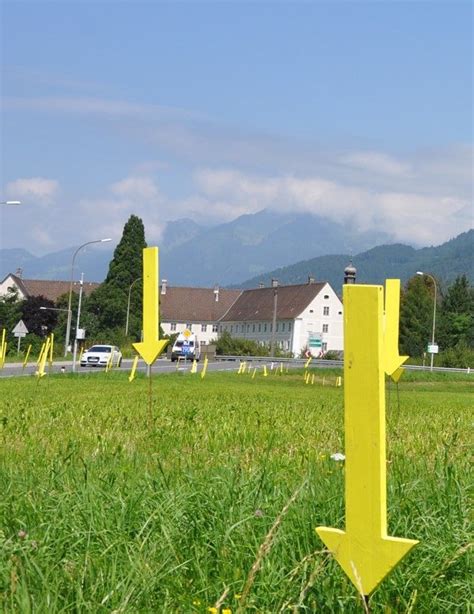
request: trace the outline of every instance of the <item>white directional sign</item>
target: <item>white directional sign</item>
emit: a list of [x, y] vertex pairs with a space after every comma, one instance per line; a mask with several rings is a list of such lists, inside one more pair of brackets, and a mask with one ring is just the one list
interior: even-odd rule
[[29, 332], [23, 320], [20, 320], [16, 325], [12, 331], [15, 337], [24, 337]]

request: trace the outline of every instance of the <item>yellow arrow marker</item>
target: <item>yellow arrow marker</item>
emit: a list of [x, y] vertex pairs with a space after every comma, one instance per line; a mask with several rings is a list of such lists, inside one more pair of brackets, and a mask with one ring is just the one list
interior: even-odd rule
[[4, 364], [6, 351], [6, 345], [5, 341], [6, 329], [3, 329], [2, 334], [2, 339], [0, 345], [0, 368], [2, 368]]
[[263, 368], [264, 370], [263, 374], [265, 378], [266, 377], [268, 376], [267, 367], [265, 364]]
[[408, 359], [408, 356], [400, 356], [398, 347], [399, 335], [400, 288], [400, 280], [396, 279], [386, 279], [385, 300], [383, 342], [383, 353], [384, 369], [386, 374], [393, 377], [394, 381], [398, 381], [403, 373], [403, 369], [400, 370], [401, 365]]
[[44, 351], [45, 351], [46, 344], [44, 342], [41, 347], [37, 362], [37, 365], [39, 365], [42, 359]]
[[159, 340], [159, 264], [158, 264], [159, 252], [158, 247], [151, 247], [143, 249], [143, 341], [132, 345], [148, 365], [152, 365], [156, 359], [163, 351], [168, 343], [168, 340]]
[[384, 373], [387, 364], [383, 344], [383, 288], [379, 286], [346, 285], [343, 290], [344, 314], [344, 371], [345, 435], [345, 488], [346, 530], [342, 531], [334, 528], [318, 527], [316, 531], [362, 595], [369, 595], [391, 570], [418, 542], [413, 540], [387, 536], [386, 467], [385, 428], [385, 396]]
[[197, 360], [195, 359], [194, 358], [190, 372], [192, 374], [198, 373], [197, 372]]
[[42, 351], [40, 355], [41, 357], [38, 364], [38, 369], [35, 374], [39, 378], [43, 377], [46, 373], [45, 374], [45, 370], [50, 342], [50, 338], [48, 337], [42, 347]]
[[309, 357], [306, 362], [304, 367], [305, 369], [309, 367], [310, 362], [312, 361], [312, 356], [309, 356]]
[[132, 368], [128, 379], [130, 383], [131, 382], [135, 379], [135, 377], [138, 361], [138, 355], [136, 355], [132, 364]]
[[8, 345], [6, 341], [3, 345], [2, 351], [1, 364], [1, 368], [3, 368], [5, 363], [6, 355], [7, 351], [7, 347]]
[[257, 369], [258, 368], [254, 368], [252, 376], [252, 379], [254, 379], [256, 375]]
[[315, 374], [312, 374], [311, 380], [311, 384], [314, 385], [315, 381]]
[[25, 369], [27, 365], [30, 352], [31, 352], [32, 344], [29, 344], [27, 349], [25, 357], [23, 362], [22, 369], [23, 370]]
[[204, 378], [206, 374], [207, 370], [208, 362], [208, 358], [209, 357], [205, 356], [203, 366], [201, 373], [201, 378]]

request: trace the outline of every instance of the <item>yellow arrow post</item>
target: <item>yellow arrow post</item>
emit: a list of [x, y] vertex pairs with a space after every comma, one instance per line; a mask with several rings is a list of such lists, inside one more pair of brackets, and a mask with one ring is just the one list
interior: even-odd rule
[[158, 247], [151, 247], [143, 249], [143, 341], [132, 345], [143, 359], [150, 367], [167, 346], [168, 340], [159, 340], [159, 263], [158, 265], [159, 252]]
[[136, 372], [138, 361], [138, 356], [137, 354], [134, 358], [132, 365], [132, 368], [128, 379], [130, 383], [131, 382], [135, 379]]
[[[398, 357], [399, 365], [393, 355], [394, 339], [390, 336], [398, 322], [390, 321], [394, 313], [390, 301], [387, 305], [385, 333], [383, 323], [383, 286], [346, 285], [343, 290], [344, 312], [344, 383], [345, 425], [345, 491], [346, 531], [325, 527], [318, 527], [316, 531], [361, 594], [369, 595], [418, 541], [387, 536], [385, 413], [385, 369], [397, 370], [406, 357]], [[388, 354], [388, 343], [392, 347], [392, 354]]]

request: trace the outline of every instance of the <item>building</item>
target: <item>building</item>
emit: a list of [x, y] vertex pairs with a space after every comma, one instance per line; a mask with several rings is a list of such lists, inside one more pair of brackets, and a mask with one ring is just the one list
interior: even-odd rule
[[208, 344], [217, 338], [219, 330], [219, 321], [241, 294], [241, 290], [228, 290], [217, 287], [213, 288], [171, 287], [163, 280], [160, 289], [160, 324], [165, 334], [173, 334], [182, 332], [187, 329], [196, 334], [201, 344]]
[[308, 348], [314, 357], [328, 350], [343, 351], [343, 313], [342, 302], [327, 282], [316, 282], [310, 277], [307, 284], [260, 288], [243, 291], [220, 321], [220, 332], [228, 331], [232, 336], [256, 341], [261, 344], [270, 345], [273, 331], [273, 320], [276, 306], [275, 342], [277, 347], [296, 356]]
[[[31, 296], [42, 296], [54, 302], [61, 296], [65, 294], [69, 294], [70, 286], [70, 281], [35, 280], [23, 279], [19, 276], [14, 274], [8, 274], [0, 283], [0, 297], [12, 292], [16, 292], [19, 300], [22, 300]], [[83, 294], [88, 295], [101, 284], [92, 282], [83, 282]], [[79, 294], [80, 282], [73, 282], [73, 291]]]

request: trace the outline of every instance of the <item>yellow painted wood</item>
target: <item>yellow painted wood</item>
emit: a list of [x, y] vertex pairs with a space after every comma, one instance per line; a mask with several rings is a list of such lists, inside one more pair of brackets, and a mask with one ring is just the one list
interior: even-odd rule
[[310, 356], [307, 360], [304, 367], [305, 369], [308, 368], [312, 360], [312, 356]]
[[[401, 366], [408, 358], [408, 356], [399, 356], [399, 322], [400, 300], [400, 279], [387, 279], [385, 289], [385, 304], [383, 322], [383, 349], [382, 347], [385, 373], [390, 376], [399, 370]], [[403, 371], [398, 374], [398, 380], [403, 372]]]
[[194, 359], [192, 364], [191, 371], [190, 369], [191, 374], [196, 374], [197, 372], [197, 361], [198, 360]]
[[40, 378], [46, 375], [45, 369], [50, 345], [50, 341], [51, 341], [49, 337], [47, 337], [46, 342], [43, 344], [41, 353], [40, 354], [40, 359], [38, 365], [38, 369], [35, 374], [39, 378]]
[[52, 368], [53, 362], [54, 341], [54, 333], [51, 333], [50, 338], [49, 357], [48, 357], [50, 369]]
[[137, 354], [134, 358], [132, 365], [132, 368], [128, 379], [130, 383], [131, 382], [135, 379], [137, 366], [139, 358]]
[[23, 371], [26, 368], [28, 361], [29, 356], [32, 348], [32, 344], [29, 344], [26, 352], [22, 367]]
[[3, 368], [5, 360], [6, 354], [6, 344], [5, 342], [6, 330], [5, 327], [2, 331], [2, 337], [0, 345], [0, 368]]
[[263, 368], [264, 369], [263, 373], [264, 377], [267, 377], [268, 375], [267, 367], [265, 364]]
[[205, 356], [202, 370], [200, 376], [201, 374], [201, 378], [204, 378], [206, 374], [207, 370], [208, 362], [208, 358], [209, 357]]
[[[383, 288], [379, 286], [347, 285], [343, 289], [344, 312], [344, 378], [345, 430], [345, 487], [346, 531], [325, 527], [318, 527], [316, 531], [361, 594], [369, 595], [391, 570], [418, 542], [414, 540], [387, 536], [385, 413], [385, 387], [384, 374], [386, 370], [396, 371], [406, 357], [400, 357], [398, 366], [394, 357], [394, 323], [389, 320], [398, 315], [392, 304], [394, 297], [389, 298], [383, 327]], [[391, 350], [384, 349], [385, 343], [391, 344]]]
[[151, 247], [143, 249], [143, 341], [132, 345], [148, 365], [152, 365], [156, 359], [163, 351], [168, 343], [168, 340], [159, 340], [159, 252], [158, 247]]

